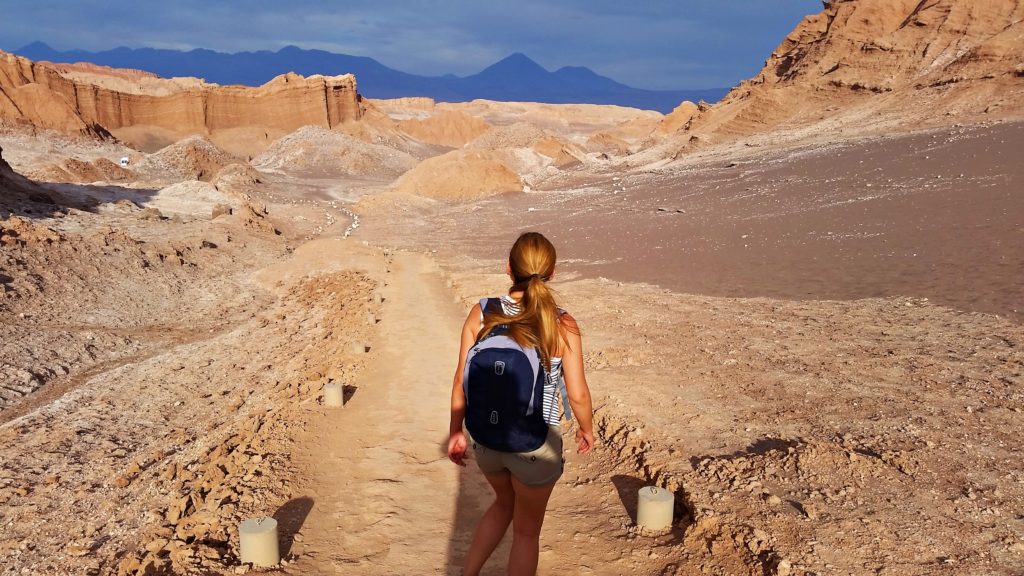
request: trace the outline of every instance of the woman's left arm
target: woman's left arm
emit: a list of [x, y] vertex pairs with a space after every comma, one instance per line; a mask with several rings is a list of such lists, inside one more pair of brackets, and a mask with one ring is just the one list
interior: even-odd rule
[[478, 303], [469, 311], [461, 332], [459, 357], [453, 380], [451, 399], [451, 414], [448, 447], [448, 456], [451, 461], [461, 466], [466, 466], [464, 459], [468, 446], [463, 429], [466, 401], [463, 386], [463, 374], [465, 362], [470, 348], [475, 344], [477, 334], [480, 328], [481, 311]]
[[566, 312], [561, 318], [561, 331], [565, 339], [566, 346], [562, 352], [562, 372], [570, 405], [578, 425], [576, 436], [578, 453], [583, 454], [590, 452], [595, 443], [593, 429], [593, 412], [591, 394], [585, 377], [582, 341], [579, 327], [574, 318]]

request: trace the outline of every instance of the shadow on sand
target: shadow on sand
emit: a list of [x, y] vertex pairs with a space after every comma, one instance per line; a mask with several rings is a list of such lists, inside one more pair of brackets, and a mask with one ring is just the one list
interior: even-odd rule
[[4, 193], [0, 199], [0, 218], [5, 218], [11, 215], [32, 219], [59, 217], [67, 213], [70, 208], [86, 212], [97, 213], [102, 205], [129, 201], [143, 208], [160, 191], [156, 189], [130, 188], [114, 185], [98, 185], [34, 182], [19, 180], [17, 184], [6, 189], [0, 181], [0, 188]]
[[294, 537], [301, 529], [313, 506], [314, 502], [312, 498], [303, 496], [290, 500], [283, 505], [273, 514], [273, 518], [278, 521], [278, 533], [281, 557], [285, 558], [290, 554], [294, 541]]
[[[458, 489], [455, 499], [455, 507], [447, 557], [446, 573], [450, 576], [459, 576], [462, 572], [463, 560], [472, 540], [473, 534], [477, 524], [494, 499], [493, 491], [474, 461], [472, 447], [467, 453], [467, 465], [458, 470]], [[505, 574], [507, 561], [511, 544], [511, 526], [505, 537], [491, 556], [481, 572], [483, 576], [497, 576]], [[447, 459], [447, 436], [442, 447], [442, 453]]]

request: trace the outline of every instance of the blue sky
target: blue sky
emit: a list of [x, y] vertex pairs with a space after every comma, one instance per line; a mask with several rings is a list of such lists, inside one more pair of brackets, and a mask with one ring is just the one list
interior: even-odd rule
[[821, 0], [618, 0], [520, 0], [513, 2], [478, 0], [364, 0], [360, 2], [316, 0], [179, 0], [87, 3], [62, 0], [0, 0], [0, 49], [13, 50], [39, 39], [57, 49], [103, 50], [120, 46], [186, 49], [205, 48], [229, 52], [280, 48], [289, 45], [371, 57], [397, 70], [426, 75], [472, 74], [514, 52], [523, 52], [551, 71], [566, 65], [585, 66], [621, 82], [646, 89], [691, 89], [728, 87], [757, 73], [766, 57], [804, 16], [821, 11]]

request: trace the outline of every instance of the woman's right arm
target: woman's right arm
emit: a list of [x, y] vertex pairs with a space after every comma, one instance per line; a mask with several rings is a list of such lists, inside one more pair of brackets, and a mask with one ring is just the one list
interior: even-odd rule
[[466, 402], [463, 387], [463, 372], [469, 349], [475, 344], [477, 332], [480, 328], [481, 312], [479, 304], [475, 304], [470, 311], [464, 323], [460, 338], [460, 352], [453, 380], [451, 399], [450, 428], [448, 447], [448, 455], [451, 461], [465, 467], [464, 457], [467, 450], [467, 443], [463, 429]]
[[570, 405], [578, 424], [578, 429], [576, 435], [578, 453], [584, 454], [590, 451], [594, 445], [593, 422], [593, 412], [591, 396], [584, 372], [582, 341], [579, 328], [574, 318], [569, 314], [564, 314], [561, 318], [563, 333], [566, 339], [566, 347], [562, 355], [562, 372]]

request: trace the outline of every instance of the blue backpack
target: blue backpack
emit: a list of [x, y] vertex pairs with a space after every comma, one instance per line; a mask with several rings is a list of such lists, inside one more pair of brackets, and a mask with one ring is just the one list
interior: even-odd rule
[[[468, 353], [464, 370], [463, 386], [466, 399], [466, 427], [475, 442], [492, 449], [507, 452], [528, 452], [538, 449], [547, 440], [548, 426], [543, 417], [543, 398], [545, 373], [536, 348], [524, 348], [506, 334], [507, 325], [498, 325], [476, 343]], [[499, 298], [481, 299], [481, 309], [489, 313], [503, 313]]]

